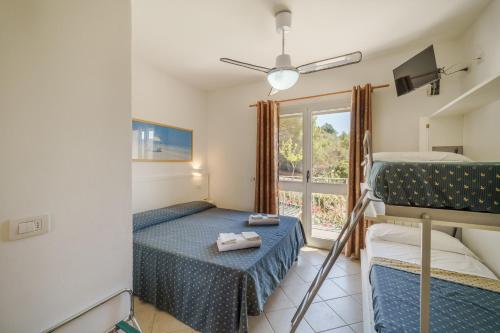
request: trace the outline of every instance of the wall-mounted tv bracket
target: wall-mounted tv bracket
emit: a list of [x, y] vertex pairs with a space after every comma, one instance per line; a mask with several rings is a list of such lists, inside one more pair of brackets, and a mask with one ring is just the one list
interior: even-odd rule
[[[469, 68], [468, 66], [455, 70], [451, 71], [457, 64], [456, 64], [447, 68], [445, 67], [438, 68], [437, 72], [440, 74], [444, 74], [445, 76], [449, 76], [459, 72], [466, 72], [470, 69]], [[428, 91], [428, 95], [431, 96], [439, 95], [440, 91], [440, 79], [439, 79], [430, 83], [430, 88]]]
[[442, 67], [438, 69], [438, 73], [443, 74], [447, 76], [452, 75], [454, 74], [462, 71], [467, 72], [469, 69], [468, 65], [464, 67], [450, 72], [457, 64], [454, 65], [450, 66], [449, 68], [443, 67]]

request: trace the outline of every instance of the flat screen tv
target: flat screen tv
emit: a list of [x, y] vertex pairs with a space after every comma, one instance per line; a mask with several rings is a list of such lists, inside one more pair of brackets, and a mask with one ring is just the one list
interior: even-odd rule
[[440, 79], [439, 69], [437, 68], [433, 44], [424, 50], [393, 70], [393, 73], [398, 97], [399, 96], [406, 94], [424, 85], [431, 83]]

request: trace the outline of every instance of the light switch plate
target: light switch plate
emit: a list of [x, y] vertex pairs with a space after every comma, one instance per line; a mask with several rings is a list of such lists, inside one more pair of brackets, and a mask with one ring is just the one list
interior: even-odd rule
[[35, 236], [50, 232], [50, 217], [47, 213], [46, 215], [42, 215], [14, 220], [9, 221], [9, 240], [15, 240]]
[[35, 231], [35, 225], [34, 221], [26, 221], [28, 222], [23, 222], [18, 224], [18, 234], [21, 234], [30, 233]]

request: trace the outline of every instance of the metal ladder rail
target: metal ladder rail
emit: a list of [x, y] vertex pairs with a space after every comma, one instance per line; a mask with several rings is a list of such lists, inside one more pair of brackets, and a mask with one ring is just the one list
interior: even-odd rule
[[291, 333], [295, 332], [321, 286], [328, 275], [331, 269], [336, 262], [340, 254], [348, 240], [364, 215], [364, 212], [372, 199], [368, 195], [369, 190], [365, 189], [355, 205], [351, 214], [341, 230], [339, 237], [335, 241], [327, 256], [310, 286], [294, 315], [291, 322], [292, 324]]

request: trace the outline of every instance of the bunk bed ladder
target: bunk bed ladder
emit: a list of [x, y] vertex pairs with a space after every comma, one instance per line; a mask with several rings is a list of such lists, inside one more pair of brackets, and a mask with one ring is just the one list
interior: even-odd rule
[[366, 188], [362, 193], [341, 231], [338, 237], [334, 242], [332, 247], [305, 295], [302, 301], [294, 315], [291, 322], [292, 324], [291, 333], [295, 332], [321, 286], [336, 262], [342, 250], [358, 224], [362, 219], [366, 209], [371, 200], [367, 193], [369, 192]]

